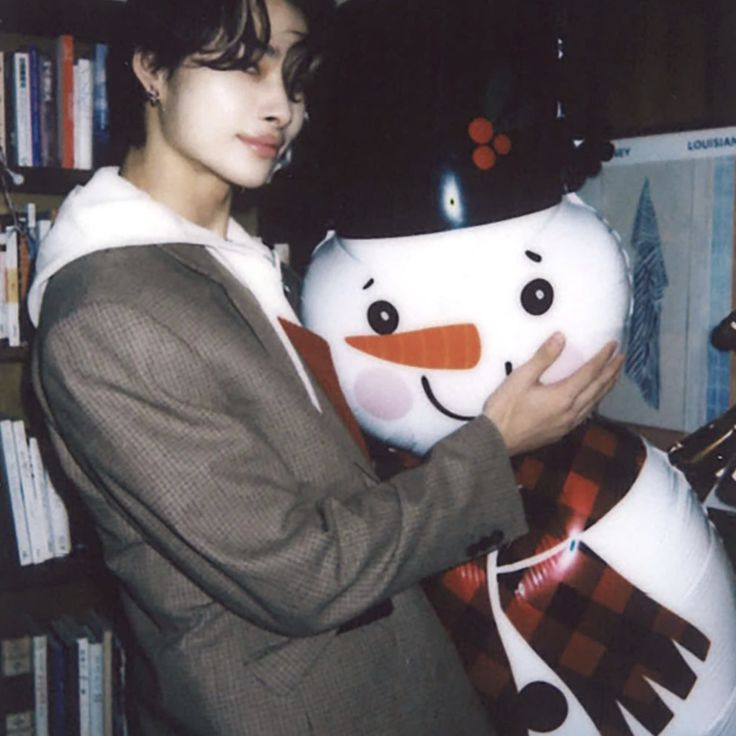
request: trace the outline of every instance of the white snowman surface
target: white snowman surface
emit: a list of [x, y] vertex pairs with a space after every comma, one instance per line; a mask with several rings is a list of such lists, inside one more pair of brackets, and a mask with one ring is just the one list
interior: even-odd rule
[[[529, 534], [479, 562], [469, 562], [442, 575], [446, 589], [487, 590], [483, 611], [504, 652], [488, 672], [510, 671], [515, 696], [528, 713], [547, 707], [534, 699], [538, 692], [563, 705], [537, 719], [544, 727], [514, 722], [504, 733], [591, 736], [600, 733], [676, 736], [733, 736], [736, 726], [736, 586], [724, 549], [691, 489], [663, 453], [634, 438], [638, 461], [630, 483], [608, 498], [586, 479], [569, 474], [558, 495], [547, 496], [557, 525], [541, 521]], [[485, 398], [555, 330], [567, 336], [564, 352], [543, 378], [550, 382], [568, 375], [612, 339], [621, 341], [631, 308], [629, 268], [619, 240], [598, 214], [572, 194], [554, 207], [506, 221], [419, 236], [361, 240], [331, 237], [317, 249], [307, 274], [302, 295], [304, 324], [328, 341], [342, 390], [363, 429], [390, 445], [425, 454], [438, 441], [480, 413]], [[571, 610], [555, 611], [554, 595], [589, 587], [589, 611], [602, 604], [602, 619], [579, 623]], [[617, 685], [585, 658], [598, 651], [614, 664]], [[624, 591], [654, 618], [638, 620], [638, 610], [617, 610]], [[624, 476], [634, 464], [634, 456], [614, 460], [607, 472]], [[465, 663], [470, 677], [483, 696], [486, 675]], [[640, 663], [659, 646], [667, 658], [650, 668]], [[582, 665], [598, 680], [592, 706]], [[533, 622], [546, 622], [547, 638], [528, 633]], [[647, 704], [640, 713], [627, 697], [635, 690]], [[675, 621], [680, 629], [655, 633], [658, 621]], [[587, 638], [585, 626], [597, 626], [601, 639]], [[680, 635], [686, 629], [700, 642], [700, 650]], [[536, 494], [521, 486], [526, 503], [535, 504]], [[607, 503], [598, 516], [590, 508]], [[486, 692], [502, 690], [496, 681]]]
[[304, 324], [328, 341], [342, 390], [363, 429], [388, 443], [420, 454], [481, 411], [484, 400], [501, 383], [510, 370], [529, 359], [543, 341], [558, 329], [568, 338], [563, 353], [543, 378], [550, 382], [570, 373], [611, 339], [620, 340], [630, 304], [630, 287], [625, 255], [615, 235], [595, 213], [572, 194], [556, 206], [521, 217], [487, 225], [416, 236], [381, 239], [349, 240], [332, 237], [318, 248], [306, 276], [303, 293]]

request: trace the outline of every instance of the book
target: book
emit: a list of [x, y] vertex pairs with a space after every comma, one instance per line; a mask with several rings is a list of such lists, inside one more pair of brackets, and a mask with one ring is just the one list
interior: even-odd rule
[[67, 709], [66, 674], [67, 665], [66, 660], [66, 648], [51, 627], [47, 634], [47, 670], [48, 692], [48, 727], [50, 736], [65, 736], [66, 729]]
[[110, 139], [109, 106], [107, 88], [107, 69], [108, 45], [103, 43], [97, 43], [94, 48], [93, 77], [93, 158], [96, 166], [106, 161]]
[[18, 260], [18, 302], [19, 324], [19, 338], [22, 343], [28, 341], [33, 329], [28, 312], [26, 296], [32, 279], [32, 258], [33, 236], [29, 227], [25, 223], [17, 232]]
[[33, 736], [48, 736], [49, 731], [48, 724], [48, 692], [49, 688], [48, 677], [48, 635], [47, 628], [28, 616], [28, 631], [31, 638], [31, 643], [33, 662], [33, 691], [34, 697]]
[[46, 553], [49, 559], [57, 556], [54, 541], [54, 532], [52, 522], [52, 511], [51, 500], [45, 480], [45, 470], [39, 446], [38, 441], [35, 437], [29, 437], [28, 443], [30, 464], [32, 477], [36, 493], [41, 500], [43, 511], [43, 518], [46, 543]]
[[6, 138], [5, 161], [6, 165], [17, 164], [17, 135], [15, 121], [15, 98], [14, 89], [15, 85], [14, 78], [13, 52], [3, 52], [4, 61], [3, 65], [4, 73], [4, 84], [5, 92]]
[[7, 340], [8, 336], [6, 322], [5, 293], [6, 295], [5, 276], [5, 258], [6, 242], [7, 236], [4, 228], [0, 227], [0, 339]]
[[20, 346], [19, 290], [18, 279], [18, 234], [15, 226], [8, 226], [5, 231], [5, 256], [4, 260], [5, 286], [5, 321], [9, 346]]
[[74, 37], [69, 34], [63, 34], [56, 38], [56, 83], [57, 129], [58, 161], [63, 168], [74, 168]]
[[30, 565], [33, 561], [30, 537], [25, 515], [19, 470], [15, 453], [12, 423], [10, 419], [1, 419], [0, 424], [0, 444], [2, 460], [3, 482], [11, 500], [17, 545], [18, 560], [21, 566]]
[[113, 736], [128, 736], [127, 720], [126, 713], [126, 657], [124, 648], [119, 637], [114, 634], [113, 642]]
[[55, 556], [60, 557], [68, 555], [71, 551], [71, 536], [69, 518], [68, 512], [62, 498], [54, 486], [47, 467], [45, 468], [44, 479], [46, 486], [46, 491], [49, 496], [51, 509], [51, 525], [53, 533], [53, 540]]
[[114, 635], [112, 625], [108, 618], [96, 610], [91, 609], [83, 615], [83, 622], [94, 635], [95, 649], [90, 643], [90, 664], [91, 682], [90, 686], [93, 706], [91, 724], [91, 732], [93, 736], [113, 736], [113, 643]]
[[9, 736], [32, 736], [34, 709], [33, 653], [31, 637], [21, 616], [3, 613], [3, 619], [0, 623], [0, 721], [3, 732]]
[[2, 156], [0, 160], [4, 159], [7, 163], [9, 161], [8, 152], [8, 140], [6, 114], [6, 110], [7, 102], [6, 97], [5, 80], [6, 76], [5, 67], [5, 54], [0, 51], [0, 149], [2, 149]]
[[74, 128], [74, 168], [79, 169], [91, 169], [93, 165], [93, 65], [91, 60], [87, 58], [79, 58], [74, 65], [74, 111], [75, 115]]
[[13, 126], [15, 130], [16, 142], [16, 163], [20, 166], [33, 166], [32, 127], [30, 58], [28, 51], [17, 51], [12, 54], [13, 74]]
[[40, 98], [39, 73], [39, 53], [38, 48], [34, 46], [30, 46], [27, 50], [29, 62], [28, 66], [29, 80], [31, 120], [31, 160], [33, 166], [38, 167], [42, 165], [41, 137]]
[[0, 484], [0, 575], [17, 567], [19, 563], [18, 554], [18, 542], [17, 542], [11, 497], [7, 485], [3, 480]]
[[11, 420], [16, 458], [18, 465], [23, 502], [29, 534], [33, 563], [39, 564], [49, 559], [42, 497], [36, 492], [37, 488], [33, 481], [25, 426], [22, 420]]
[[57, 135], [56, 87], [54, 62], [48, 54], [40, 53], [39, 58], [38, 74], [40, 131], [41, 155], [41, 165], [45, 167], [59, 166]]
[[64, 673], [66, 702], [65, 725], [64, 733], [68, 736], [89, 736], [90, 705], [89, 690], [89, 631], [74, 618], [70, 616], [64, 616], [52, 622], [52, 627], [65, 649], [64, 655], [65, 667]]

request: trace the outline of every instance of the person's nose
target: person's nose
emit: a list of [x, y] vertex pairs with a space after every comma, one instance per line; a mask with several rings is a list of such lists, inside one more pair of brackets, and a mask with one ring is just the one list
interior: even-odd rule
[[261, 105], [261, 117], [279, 128], [285, 128], [291, 122], [294, 112], [294, 102], [290, 99], [284, 84], [283, 76], [280, 70], [275, 70], [265, 81], [264, 95]]

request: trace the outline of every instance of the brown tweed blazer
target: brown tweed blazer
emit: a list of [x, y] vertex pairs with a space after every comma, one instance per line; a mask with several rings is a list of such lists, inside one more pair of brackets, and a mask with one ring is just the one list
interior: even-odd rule
[[[492, 732], [456, 656], [417, 584], [422, 578], [484, 551], [502, 532], [512, 538], [526, 530], [515, 482], [499, 434], [488, 420], [476, 419], [439, 444], [425, 464], [382, 484], [321, 392], [322, 415], [314, 409], [283, 347], [252, 295], [200, 247], [188, 245], [151, 246], [97, 252], [63, 267], [47, 288], [34, 350], [33, 377], [62, 464], [96, 521], [109, 568], [117, 577], [136, 643], [130, 655], [135, 732], [153, 734], [307, 736], [444, 736]], [[355, 618], [391, 598], [393, 610], [380, 609], [366, 622]]]

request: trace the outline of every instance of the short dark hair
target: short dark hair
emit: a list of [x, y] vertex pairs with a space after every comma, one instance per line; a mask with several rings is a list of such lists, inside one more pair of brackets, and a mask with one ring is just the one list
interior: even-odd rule
[[[195, 56], [194, 63], [216, 69], [245, 69], [255, 63], [266, 52], [270, 38], [270, 24], [265, 0], [127, 0], [122, 24], [116, 40], [112, 42], [108, 68], [112, 144], [108, 161], [118, 163], [130, 146], [141, 146], [145, 141], [144, 118], [145, 93], [132, 70], [131, 59], [136, 52], [148, 54], [155, 70], [164, 70], [171, 76], [185, 59]], [[294, 100], [304, 92], [318, 57], [321, 39], [329, 24], [334, 7], [333, 0], [285, 0], [303, 14], [310, 32], [307, 37], [292, 47], [284, 63], [284, 81], [288, 93]]]

